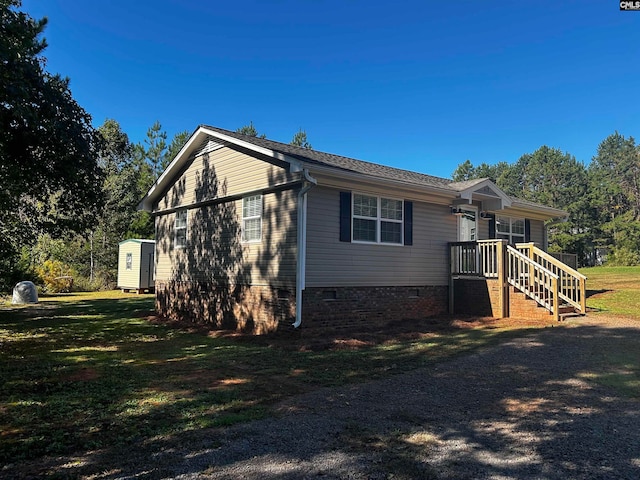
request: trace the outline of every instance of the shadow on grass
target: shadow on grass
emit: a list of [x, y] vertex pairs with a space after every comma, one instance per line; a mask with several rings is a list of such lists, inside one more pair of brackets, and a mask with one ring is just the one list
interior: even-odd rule
[[[528, 342], [518, 341], [524, 332], [470, 328], [469, 322], [427, 320], [400, 334], [400, 341], [365, 332], [358, 336], [335, 332], [333, 348], [314, 348], [310, 337], [209, 337], [153, 324], [138, 316], [148, 307], [148, 299], [86, 300], [28, 317], [28, 312], [0, 312], [0, 428], [0, 462], [15, 464], [4, 469], [8, 475], [49, 475], [86, 476], [113, 471], [103, 478], [154, 478], [181, 473], [203, 474], [210, 467], [220, 468], [255, 459], [254, 479], [268, 475], [270, 458], [290, 466], [289, 479], [301, 473], [296, 465], [313, 464], [316, 459], [341, 451], [347, 470], [351, 456], [380, 454], [382, 463], [366, 464], [372, 472], [383, 470], [405, 479], [445, 468], [425, 460], [426, 451], [454, 441], [483, 446], [496, 455], [518, 451], [517, 434], [531, 432], [536, 441], [530, 444], [540, 459], [539, 466], [483, 462], [470, 451], [460, 451], [448, 457], [450, 469], [459, 463], [493, 475], [524, 476], [531, 468], [540, 475], [544, 464], [554, 465], [565, 477], [588, 468], [600, 469], [593, 462], [602, 460], [602, 429], [617, 429], [619, 438], [607, 439], [618, 454], [606, 464], [629, 469], [638, 450], [638, 439], [627, 435], [624, 424], [637, 424], [638, 407], [624, 396], [637, 391], [639, 358], [625, 355], [640, 339], [637, 330], [590, 327], [529, 330]], [[306, 392], [321, 396], [311, 402], [329, 426], [302, 421], [306, 400], [294, 401], [286, 415], [244, 425], [236, 432], [218, 428], [265, 416], [275, 402]], [[501, 361], [485, 353], [466, 366], [467, 353], [500, 343], [505, 352]], [[406, 372], [454, 358], [452, 367]], [[614, 390], [575, 387], [575, 382], [598, 382]], [[577, 451], [577, 455], [556, 466], [558, 451]], [[61, 456], [94, 449], [76, 461]], [[391, 384], [358, 382], [389, 377]], [[322, 386], [351, 385], [340, 390], [319, 390]], [[580, 456], [588, 450], [593, 459], [582, 465]]]
[[[184, 433], [146, 443], [127, 464], [118, 463], [119, 475], [134, 475], [152, 471], [155, 478], [183, 474], [216, 474], [221, 478], [231, 478], [226, 468], [246, 478], [299, 478], [325, 474], [340, 479], [356, 472], [363, 477], [423, 478], [638, 478], [640, 467], [637, 462], [640, 443], [636, 433], [640, 411], [638, 400], [638, 357], [633, 353], [640, 338], [638, 329], [612, 329], [586, 326], [572, 329], [558, 328], [532, 332], [526, 337], [507, 340], [498, 348], [459, 358], [433, 369], [415, 371], [385, 380], [333, 390], [320, 390], [286, 403], [286, 415], [228, 429]], [[95, 470], [106, 464], [115, 468], [111, 453], [86, 458]], [[155, 454], [153, 464], [145, 459]]]
[[614, 290], [608, 289], [587, 289], [586, 292], [586, 297], [589, 298], [596, 295], [604, 293], [612, 292]]

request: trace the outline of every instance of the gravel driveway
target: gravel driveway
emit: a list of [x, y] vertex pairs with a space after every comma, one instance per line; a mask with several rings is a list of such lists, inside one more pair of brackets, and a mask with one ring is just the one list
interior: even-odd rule
[[[325, 479], [395, 479], [410, 478], [475, 479], [640, 479], [640, 399], [624, 397], [614, 389], [603, 387], [589, 380], [595, 366], [606, 364], [606, 356], [615, 351], [616, 342], [637, 342], [640, 352], [640, 330], [637, 323], [581, 319], [564, 327], [533, 330], [527, 336], [431, 367], [365, 384], [322, 390], [294, 398], [278, 406], [274, 417], [225, 429], [191, 435], [167, 444], [161, 438], [128, 453], [121, 463], [88, 478], [113, 479], [145, 478], [278, 479], [320, 478]], [[100, 462], [99, 451], [93, 457], [69, 459], [70, 464]]]

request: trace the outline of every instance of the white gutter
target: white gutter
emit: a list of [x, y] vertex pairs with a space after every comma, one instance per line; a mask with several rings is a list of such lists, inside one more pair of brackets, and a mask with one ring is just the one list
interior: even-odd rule
[[306, 230], [307, 218], [306, 214], [307, 206], [307, 192], [317, 185], [317, 180], [310, 176], [306, 167], [303, 171], [304, 180], [306, 181], [298, 194], [297, 229], [297, 247], [296, 292], [296, 307], [295, 322], [292, 324], [294, 328], [298, 328], [301, 324], [302, 320], [302, 293], [305, 288], [306, 264]]

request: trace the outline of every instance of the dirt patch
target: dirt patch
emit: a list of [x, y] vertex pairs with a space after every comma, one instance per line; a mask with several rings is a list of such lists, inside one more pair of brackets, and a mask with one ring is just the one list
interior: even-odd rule
[[62, 381], [71, 382], [81, 382], [94, 380], [100, 377], [100, 375], [95, 369], [89, 368], [81, 368], [81, 369], [71, 373], [68, 375], [62, 378]]
[[551, 319], [545, 320], [514, 318], [502, 318], [463, 316], [445, 316], [392, 322], [383, 328], [376, 326], [353, 329], [321, 329], [307, 328], [303, 325], [298, 329], [288, 328], [264, 335], [254, 335], [232, 330], [222, 330], [189, 322], [172, 320], [154, 315], [146, 316], [149, 322], [166, 325], [192, 333], [202, 334], [214, 338], [222, 338], [259, 345], [299, 351], [342, 350], [353, 350], [400, 341], [419, 339], [437, 335], [444, 335], [458, 331], [482, 328], [499, 329], [534, 328], [543, 328], [560, 324]]

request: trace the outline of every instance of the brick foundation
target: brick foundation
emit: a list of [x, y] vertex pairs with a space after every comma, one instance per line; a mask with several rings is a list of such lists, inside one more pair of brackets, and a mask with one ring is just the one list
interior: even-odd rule
[[504, 301], [506, 305], [506, 312], [502, 313], [500, 305], [500, 288], [498, 279], [469, 277], [454, 279], [454, 313], [461, 314], [488, 316], [499, 318], [503, 317], [545, 320], [552, 318], [552, 313], [510, 285], [504, 292]]
[[222, 286], [204, 282], [174, 282], [164, 283], [156, 282], [156, 311], [161, 315], [171, 319], [209, 325], [215, 328], [236, 330], [248, 333], [259, 334], [273, 332], [284, 325], [289, 326], [295, 319], [295, 291], [264, 286]]
[[339, 287], [307, 288], [303, 294], [303, 325], [307, 328], [352, 328], [378, 326], [382, 327], [394, 322], [428, 317], [447, 313], [448, 305], [448, 286], [425, 286], [423, 287]]
[[461, 314], [494, 317], [500, 319], [503, 315], [501, 307], [500, 286], [498, 279], [492, 278], [470, 277], [468, 278], [459, 278], [454, 280], [453, 294], [454, 296], [454, 313]]
[[[263, 334], [290, 327], [295, 319], [295, 290], [286, 290], [261, 286], [217, 286], [204, 282], [156, 282], [156, 310], [160, 315], [172, 319], [210, 325], [214, 328], [230, 329], [257, 334]], [[359, 287], [307, 288], [303, 293], [302, 328], [352, 328], [378, 326], [382, 327], [390, 323], [410, 319], [422, 318], [448, 313], [448, 286], [427, 286], [422, 287]]]
[[522, 318], [540, 320], [549, 320], [553, 318], [552, 312], [539, 305], [534, 301], [530, 299], [523, 293], [513, 287], [509, 287], [509, 294], [510, 298], [509, 309], [509, 317], [516, 318]]

